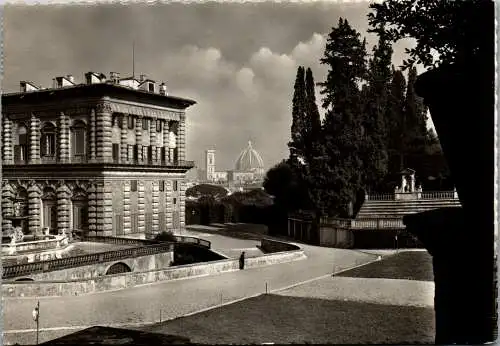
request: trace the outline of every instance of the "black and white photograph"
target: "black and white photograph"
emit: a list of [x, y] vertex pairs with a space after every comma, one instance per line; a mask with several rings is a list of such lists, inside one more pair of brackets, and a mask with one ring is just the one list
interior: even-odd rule
[[497, 228], [498, 195], [496, 97], [496, 2], [491, 0], [274, 1], [47, 1], [25, 2], [12, 0], [2, 4], [1, 89], [1, 328], [3, 345], [119, 345], [428, 344], [492, 344], [498, 339]]

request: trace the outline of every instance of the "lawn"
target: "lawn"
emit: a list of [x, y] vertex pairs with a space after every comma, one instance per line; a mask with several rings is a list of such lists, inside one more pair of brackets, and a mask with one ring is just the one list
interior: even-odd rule
[[370, 278], [404, 279], [413, 280], [430, 281], [434, 280], [433, 275], [432, 258], [427, 251], [407, 251], [388, 256], [379, 261], [351, 270], [338, 274], [338, 276]]
[[394, 343], [398, 344], [415, 343], [432, 343], [434, 339], [434, 309], [400, 306], [394, 306], [343, 301], [282, 296], [269, 294], [260, 296], [190, 316], [146, 327], [143, 330], [160, 333], [182, 335], [190, 338], [190, 342], [209, 344], [251, 344], [268, 342], [281, 343], [324, 343], [334, 344], [343, 343]]

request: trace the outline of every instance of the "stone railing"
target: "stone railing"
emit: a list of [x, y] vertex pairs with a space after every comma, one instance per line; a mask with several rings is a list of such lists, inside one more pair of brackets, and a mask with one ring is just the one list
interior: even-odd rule
[[326, 218], [321, 218], [321, 226], [333, 226], [337, 228], [356, 230], [371, 229], [371, 230], [388, 229], [406, 229], [402, 218], [370, 218], [356, 219]]
[[53, 271], [100, 263], [151, 255], [171, 251], [173, 251], [173, 243], [163, 243], [161, 244], [151, 245], [105, 252], [77, 256], [45, 261], [36, 262], [25, 264], [19, 264], [3, 267], [2, 278], [6, 279], [20, 276]]
[[400, 192], [389, 194], [380, 194], [366, 195], [364, 200], [377, 201], [384, 201], [407, 200], [431, 200], [454, 199], [458, 199], [457, 191], [420, 191], [418, 192]]
[[68, 239], [66, 235], [57, 236], [51, 235], [40, 236], [38, 238], [41, 240], [25, 241], [17, 242], [12, 244], [8, 243], [1, 244], [2, 254], [6, 255], [11, 254], [17, 254], [32, 251], [48, 250], [57, 249], [68, 245]]
[[[83, 236], [82, 241], [96, 242], [112, 244], [119, 245], [151, 245], [158, 244], [158, 241], [153, 240], [149, 239], [143, 239], [125, 238], [117, 237], [95, 236]], [[206, 240], [194, 237], [188, 236], [175, 235], [173, 236], [176, 240], [176, 242], [182, 243], [186, 243], [196, 245], [207, 248], [211, 249], [211, 242]]]

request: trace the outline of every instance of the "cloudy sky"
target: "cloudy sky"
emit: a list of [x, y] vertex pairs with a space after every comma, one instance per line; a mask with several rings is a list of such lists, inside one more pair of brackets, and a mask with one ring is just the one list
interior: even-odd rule
[[[291, 121], [291, 102], [296, 69], [300, 64], [312, 68], [316, 81], [322, 81], [326, 74], [325, 68], [319, 64], [325, 45], [325, 37], [341, 16], [347, 18], [356, 29], [366, 36], [371, 48], [377, 37], [366, 34], [368, 3], [332, 2], [307, 3], [207, 3], [140, 5], [93, 5], [7, 6], [4, 12], [4, 72], [3, 86], [5, 91], [18, 91], [20, 80], [30, 80], [48, 88], [54, 76], [72, 74], [81, 82], [86, 71], [104, 72], [117, 71], [123, 76], [132, 74], [132, 42], [135, 41], [136, 74], [145, 74], [158, 81], [166, 81], [171, 94], [191, 98], [199, 102], [187, 112], [188, 132], [188, 158], [203, 166], [203, 151], [211, 146], [217, 150], [217, 169], [231, 169], [239, 153], [250, 139], [262, 156], [267, 169], [286, 157]], [[394, 64], [401, 64], [405, 49], [411, 42], [401, 42], [395, 46]]]

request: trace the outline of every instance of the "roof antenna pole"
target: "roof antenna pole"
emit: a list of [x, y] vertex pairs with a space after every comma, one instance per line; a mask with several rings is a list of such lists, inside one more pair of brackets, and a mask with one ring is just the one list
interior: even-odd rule
[[133, 54], [132, 58], [133, 62], [132, 60], [133, 69], [132, 74], [132, 78], [135, 78], [135, 40], [133, 41], [133, 45], [132, 49], [133, 48], [132, 52]]

